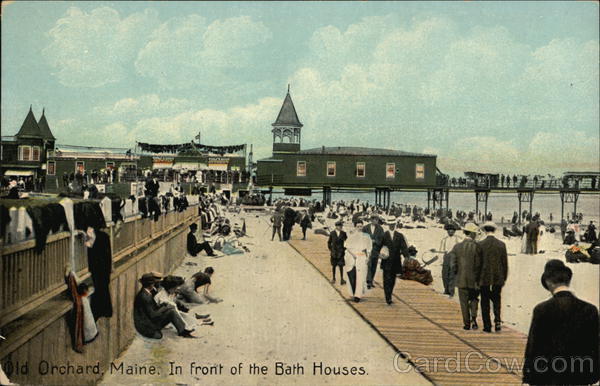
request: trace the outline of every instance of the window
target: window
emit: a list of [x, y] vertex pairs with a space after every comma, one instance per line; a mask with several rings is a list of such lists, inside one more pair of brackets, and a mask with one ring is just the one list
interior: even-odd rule
[[416, 164], [416, 173], [415, 178], [418, 179], [424, 179], [425, 177], [425, 168], [424, 164], [419, 164]]
[[357, 162], [356, 165], [356, 177], [362, 178], [365, 177], [365, 169], [366, 167], [365, 162]]
[[32, 149], [32, 160], [35, 161], [39, 161], [40, 159], [40, 147], [38, 146], [34, 146]]
[[335, 177], [336, 175], [336, 162], [334, 161], [328, 161], [327, 164], [327, 176], [330, 177]]
[[20, 146], [19, 149], [19, 160], [23, 161], [27, 161], [31, 160], [31, 146]]
[[48, 161], [47, 164], [47, 175], [55, 175], [56, 171], [55, 170], [55, 161]]
[[395, 164], [395, 163], [387, 163], [386, 166], [386, 177], [387, 179], [391, 179], [395, 178], [396, 171]]
[[78, 170], [82, 175], [85, 171], [85, 166], [83, 161], [76, 161], [75, 169], [76, 173]]
[[300, 177], [305, 177], [306, 175], [306, 161], [297, 161], [297, 176]]

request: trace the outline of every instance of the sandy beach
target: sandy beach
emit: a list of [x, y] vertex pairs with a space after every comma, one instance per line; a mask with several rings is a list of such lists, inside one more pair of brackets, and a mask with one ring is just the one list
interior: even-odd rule
[[[234, 221], [246, 220], [249, 236], [241, 239], [251, 253], [211, 258], [205, 256], [187, 257], [174, 274], [186, 277], [210, 265], [215, 269], [211, 293], [223, 299], [223, 303], [194, 306], [189, 313], [210, 313], [216, 325], [197, 327], [195, 334], [200, 338], [192, 340], [178, 338], [170, 326], [161, 341], [153, 341], [137, 336], [130, 347], [107, 372], [103, 384], [164, 383], [192, 384], [196, 383], [243, 384], [286, 383], [307, 384], [420, 384], [429, 382], [415, 371], [399, 375], [393, 368], [394, 351], [366, 322], [361, 319], [305, 259], [284, 242], [270, 240], [271, 230], [265, 213], [243, 213], [236, 215], [227, 214]], [[549, 235], [543, 242], [548, 252], [535, 256], [520, 254], [520, 238], [507, 239], [500, 236], [507, 244], [509, 255], [509, 278], [503, 290], [503, 323], [524, 333], [528, 331], [533, 307], [550, 296], [541, 286], [539, 279], [546, 261], [553, 258], [562, 259], [564, 254], [559, 235]], [[570, 264], [574, 274], [572, 288], [579, 297], [598, 306], [599, 267], [591, 264]], [[431, 258], [430, 248], [437, 248], [445, 232], [440, 224], [428, 223], [426, 229], [403, 229], [407, 240], [419, 250], [419, 257]], [[152, 376], [123, 375], [117, 369], [122, 362], [126, 366], [156, 366], [159, 373]], [[430, 266], [434, 279], [433, 288], [444, 297], [441, 276], [442, 258]], [[350, 376], [320, 374], [321, 362], [324, 368], [347, 370], [366, 374]], [[267, 367], [264, 374], [250, 373], [251, 364]], [[323, 237], [310, 231], [309, 237]], [[381, 282], [381, 269], [375, 279]], [[232, 371], [241, 371], [241, 375], [231, 375]], [[298, 238], [297, 226], [292, 236]]]
[[[196, 306], [189, 312], [210, 313], [216, 325], [199, 327], [195, 333], [200, 339], [184, 339], [176, 336], [174, 329], [165, 329], [162, 341], [151, 341], [138, 335], [129, 348], [114, 362], [115, 366], [156, 365], [160, 374], [152, 376], [121, 375], [119, 371], [107, 371], [102, 384], [197, 384], [201, 383], [238, 385], [245, 384], [394, 384], [418, 385], [430, 383], [415, 371], [400, 374], [393, 369], [395, 351], [364, 321], [347, 304], [311, 265], [285, 242], [271, 241], [265, 215], [241, 214], [246, 220], [250, 237], [242, 239], [252, 252], [213, 259], [203, 256], [187, 259], [173, 274], [188, 276], [207, 266], [215, 268], [211, 293], [223, 299], [222, 303]], [[252, 363], [268, 367], [266, 375], [249, 374], [249, 367]], [[324, 375], [330, 371], [345, 370], [365, 375]], [[182, 368], [182, 374], [171, 374], [170, 361]], [[238, 367], [242, 362], [241, 375], [231, 375], [231, 367]], [[277, 375], [276, 361], [286, 363], [281, 369], [285, 375]], [[208, 372], [212, 367], [212, 374], [202, 375], [202, 371]], [[197, 267], [185, 264], [189, 262], [197, 263]], [[317, 375], [312, 374], [316, 363]], [[321, 237], [311, 233], [310, 237]]]

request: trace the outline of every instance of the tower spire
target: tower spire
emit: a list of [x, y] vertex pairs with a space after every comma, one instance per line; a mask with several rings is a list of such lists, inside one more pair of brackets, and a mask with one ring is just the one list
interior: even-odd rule
[[290, 85], [288, 82], [288, 87], [287, 92], [289, 95], [290, 89]]

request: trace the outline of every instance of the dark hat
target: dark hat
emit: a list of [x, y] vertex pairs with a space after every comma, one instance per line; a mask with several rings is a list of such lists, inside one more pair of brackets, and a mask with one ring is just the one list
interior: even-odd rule
[[418, 252], [416, 248], [412, 245], [408, 247], [408, 251], [409, 255], [413, 256], [417, 255]]
[[450, 223], [444, 225], [444, 230], [457, 230], [456, 226], [454, 224]]
[[564, 262], [560, 260], [554, 259], [548, 261], [545, 265], [543, 275], [542, 273], [541, 280], [542, 285], [547, 291], [548, 289], [546, 282], [547, 278], [552, 278], [556, 276], [556, 274], [565, 274], [564, 278], [566, 278], [569, 283], [572, 277], [572, 271], [569, 267], [565, 266]]
[[341, 220], [335, 222], [335, 226], [343, 226], [344, 222]]
[[154, 277], [155, 276], [151, 273], [147, 273], [143, 274], [139, 281], [140, 281], [141, 285], [145, 287], [149, 285], [154, 284], [159, 281]]

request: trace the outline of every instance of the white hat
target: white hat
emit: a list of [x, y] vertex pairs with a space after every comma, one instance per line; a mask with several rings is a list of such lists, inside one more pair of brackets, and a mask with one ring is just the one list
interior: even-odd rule
[[473, 223], [472, 222], [466, 223], [462, 230], [473, 233], [477, 233], [479, 231], [479, 227]]

